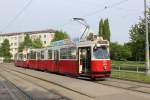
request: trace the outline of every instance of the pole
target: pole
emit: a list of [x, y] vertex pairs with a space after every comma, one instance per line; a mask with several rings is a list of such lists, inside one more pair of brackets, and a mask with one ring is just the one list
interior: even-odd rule
[[149, 46], [148, 33], [148, 28], [147, 15], [147, 5], [146, 0], [144, 0], [144, 8], [145, 22], [145, 28], [146, 34], [145, 32], [146, 39], [145, 43], [146, 45], [146, 49], [145, 47], [146, 53], [146, 57], [145, 55], [146, 59], [146, 69], [147, 69], [146, 73], [149, 74], [150, 74], [150, 70], [149, 65], [150, 64], [149, 61]]

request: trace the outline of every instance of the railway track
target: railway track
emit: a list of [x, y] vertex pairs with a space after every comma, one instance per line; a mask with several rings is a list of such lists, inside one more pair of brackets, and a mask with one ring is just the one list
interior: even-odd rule
[[[8, 80], [5, 76], [0, 73], [0, 77], [3, 81], [2, 84], [4, 88], [6, 88], [9, 94], [11, 99], [9, 100], [33, 100], [33, 98], [21, 89], [18, 87], [12, 82]], [[3, 94], [7, 94], [6, 93], [2, 93], [1, 97]]]
[[133, 91], [138, 92], [149, 94], [150, 94], [150, 84], [141, 83], [130, 81], [115, 79], [109, 79], [105, 81], [95, 81], [95, 83], [105, 85], [114, 87], [119, 88], [120, 88]]
[[[94, 81], [94, 83], [108, 86], [119, 88], [132, 91], [137, 92], [143, 93], [150, 94], [150, 85], [148, 84], [141, 83], [129, 81], [127, 81], [116, 79], [108, 79], [110, 80], [102, 81]], [[90, 98], [94, 98], [94, 97], [83, 93], [69, 88], [65, 87], [60, 84], [49, 81], [35, 76], [30, 75], [26, 73], [13, 69], [9, 67], [7, 67], [7, 71], [9, 68], [9, 72], [10, 70], [12, 71], [26, 75], [32, 77], [45, 81], [49, 83], [51, 83], [57, 85], [66, 89], [68, 89], [72, 91], [88, 97]]]
[[[43, 79], [42, 78], [27, 74], [17, 70], [11, 69], [13, 68], [8, 68], [6, 65], [4, 69], [3, 67], [2, 69], [11, 74], [21, 78], [30, 82], [42, 88], [47, 90], [47, 91], [51, 92], [51, 90], [47, 88], [42, 85], [38, 84], [37, 81], [33, 81], [33, 79], [34, 79], [46, 82], [46, 83], [55, 85], [65, 89], [73, 92], [86, 97], [90, 100], [90, 99], [94, 99], [95, 97], [89, 95], [79, 91], [69, 88], [57, 83], [53, 82], [49, 80], [50, 81]], [[30, 81], [28, 78], [28, 77], [32, 78]]]

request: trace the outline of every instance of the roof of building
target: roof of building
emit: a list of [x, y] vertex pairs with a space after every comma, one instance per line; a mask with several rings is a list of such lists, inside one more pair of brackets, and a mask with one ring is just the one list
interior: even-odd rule
[[20, 32], [6, 33], [1, 33], [0, 36], [11, 36], [21, 34], [32, 34], [45, 33], [54, 33], [58, 30], [50, 29], [46, 29], [46, 30], [32, 31], [24, 32]]

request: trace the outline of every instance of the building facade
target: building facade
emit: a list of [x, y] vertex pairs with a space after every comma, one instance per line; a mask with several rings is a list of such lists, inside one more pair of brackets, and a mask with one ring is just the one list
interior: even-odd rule
[[6, 33], [0, 34], [0, 46], [6, 38], [7, 40], [8, 38], [10, 45], [10, 51], [12, 55], [12, 59], [14, 59], [15, 55], [18, 51], [19, 44], [24, 41], [24, 37], [28, 34], [32, 40], [37, 39], [35, 38], [40, 38], [42, 42], [44, 47], [48, 46], [54, 37], [55, 30], [50, 29], [48, 30], [34, 31], [29, 32], [25, 32], [11, 33]]

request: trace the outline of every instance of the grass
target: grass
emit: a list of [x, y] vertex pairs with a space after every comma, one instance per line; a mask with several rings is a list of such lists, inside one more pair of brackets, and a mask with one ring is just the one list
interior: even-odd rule
[[[112, 74], [112, 78], [117, 78], [130, 80], [134, 81], [138, 81], [146, 83], [149, 83], [150, 85], [150, 75], [146, 75], [144, 72], [146, 71], [145, 62], [143, 61], [113, 61], [111, 62]], [[136, 71], [140, 71], [140, 73], [138, 72]]]
[[131, 64], [136, 65], [145, 65], [145, 62], [143, 61], [118, 61], [112, 60], [111, 63], [115, 65], [119, 65], [126, 64], [124, 65], [128, 64], [131, 65], [129, 64], [133, 65]]
[[112, 70], [112, 74], [111, 77], [114, 78], [127, 79], [127, 80], [138, 81], [146, 83], [149, 83], [150, 85], [150, 75], [147, 75], [144, 73], [131, 72], [127, 71], [120, 71]]
[[145, 62], [141, 61], [114, 61], [114, 59], [111, 63], [111, 68], [116, 70], [120, 70], [118, 69], [123, 70], [135, 71], [139, 70], [137, 71], [144, 71], [142, 72], [146, 71]]

